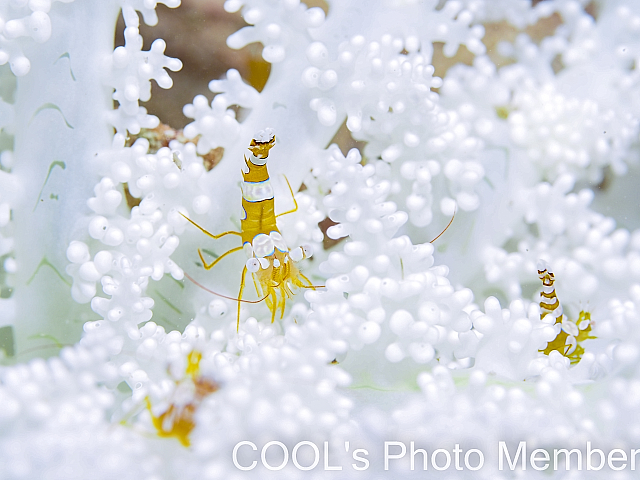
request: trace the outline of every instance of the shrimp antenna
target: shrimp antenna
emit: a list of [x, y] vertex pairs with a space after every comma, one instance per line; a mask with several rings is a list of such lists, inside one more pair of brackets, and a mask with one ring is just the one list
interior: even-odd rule
[[301, 273], [300, 272], [300, 276], [310, 285], [300, 285], [300, 287], [309, 289], [324, 288], [325, 288], [325, 285], [313, 285], [311, 281], [305, 276]]
[[204, 286], [194, 279], [188, 274], [184, 271], [184, 275], [193, 283], [204, 290], [214, 295], [233, 301], [246, 303], [255, 304], [259, 303], [265, 300], [270, 294], [265, 295], [265, 296], [258, 300], [251, 301], [249, 300], [239, 299], [221, 294], [213, 291], [208, 288]]
[[433, 243], [434, 242], [443, 235], [450, 226], [455, 218], [456, 210], [455, 208], [451, 219], [447, 225], [442, 232], [439, 232], [441, 233], [429, 242], [429, 243]]

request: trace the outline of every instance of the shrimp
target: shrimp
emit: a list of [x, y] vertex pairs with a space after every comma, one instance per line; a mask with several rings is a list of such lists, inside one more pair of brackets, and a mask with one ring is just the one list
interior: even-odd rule
[[577, 323], [564, 318], [563, 311], [556, 294], [554, 284], [555, 278], [554, 274], [543, 260], [538, 260], [538, 273], [543, 285], [543, 289], [540, 296], [541, 321], [548, 315], [552, 315], [555, 319], [554, 324], [560, 324], [561, 328], [555, 339], [547, 343], [546, 348], [539, 351], [549, 356], [551, 351], [557, 351], [566, 357], [570, 359], [571, 364], [575, 364], [579, 362], [586, 349], [580, 343], [587, 339], [597, 338], [590, 335], [593, 324], [589, 312], [581, 311]]
[[299, 269], [297, 263], [312, 255], [311, 246], [305, 245], [289, 250], [276, 224], [276, 219], [281, 216], [296, 212], [298, 208], [291, 186], [285, 178], [294, 203], [294, 208], [279, 214], [275, 214], [274, 194], [266, 164], [270, 149], [275, 145], [276, 139], [273, 129], [268, 128], [257, 133], [252, 140], [248, 149], [252, 152], [248, 159], [245, 154], [243, 171], [241, 232], [229, 231], [214, 235], [183, 214], [184, 218], [207, 235], [215, 239], [228, 235], [235, 235], [240, 237], [242, 245], [232, 248], [208, 264], [199, 248], [198, 252], [205, 269], [209, 270], [228, 255], [243, 250], [247, 257], [242, 273], [238, 298], [237, 319], [237, 330], [239, 330], [241, 302], [253, 303], [242, 299], [245, 287], [247, 272], [251, 274], [258, 294], [270, 310], [272, 324], [278, 311], [283, 319], [287, 299], [292, 297], [295, 289], [304, 288], [316, 289], [322, 287], [314, 285]]
[[219, 389], [218, 384], [212, 380], [201, 375], [199, 371], [202, 354], [194, 349], [187, 357], [187, 366], [184, 377], [181, 381], [176, 381], [171, 403], [166, 411], [158, 416], [153, 413], [150, 397], [145, 397], [146, 407], [150, 414], [153, 425], [160, 437], [174, 437], [179, 440], [182, 445], [186, 447], [190, 446], [189, 435], [196, 425], [195, 420], [195, 414], [200, 405], [205, 398]]

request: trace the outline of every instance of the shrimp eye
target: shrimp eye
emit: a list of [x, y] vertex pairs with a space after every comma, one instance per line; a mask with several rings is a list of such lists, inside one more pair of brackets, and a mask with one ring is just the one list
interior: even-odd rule
[[302, 248], [304, 253], [304, 257], [307, 258], [311, 257], [313, 254], [313, 250], [311, 246], [312, 245], [305, 244], [307, 245], [303, 245]]
[[246, 263], [246, 267], [249, 272], [254, 273], [258, 271], [260, 267], [260, 262], [255, 258], [249, 258]]

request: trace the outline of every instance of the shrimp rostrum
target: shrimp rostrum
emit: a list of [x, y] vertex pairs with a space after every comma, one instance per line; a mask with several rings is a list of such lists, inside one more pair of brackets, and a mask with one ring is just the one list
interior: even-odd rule
[[[283, 319], [286, 301], [299, 288], [317, 288], [298, 268], [297, 263], [312, 255], [311, 247], [305, 245], [289, 250], [276, 224], [276, 218], [297, 211], [298, 206], [289, 183], [285, 178], [294, 203], [294, 208], [276, 215], [275, 210], [274, 193], [267, 168], [267, 161], [270, 149], [275, 145], [275, 135], [273, 129], [266, 129], [257, 133], [251, 141], [249, 149], [252, 155], [244, 157], [242, 192], [242, 205], [241, 232], [229, 231], [214, 235], [187, 217], [188, 221], [210, 237], [217, 239], [227, 235], [235, 235], [241, 237], [242, 245], [229, 250], [208, 264], [199, 248], [198, 252], [205, 269], [209, 270], [225, 257], [235, 252], [242, 250], [247, 254], [247, 260], [242, 271], [238, 299], [237, 326], [239, 330], [241, 302], [254, 303], [264, 300], [271, 313], [272, 323], [278, 311]], [[258, 295], [263, 298], [255, 302], [242, 299], [245, 287], [247, 272], [251, 273]], [[217, 294], [205, 288], [209, 292]]]

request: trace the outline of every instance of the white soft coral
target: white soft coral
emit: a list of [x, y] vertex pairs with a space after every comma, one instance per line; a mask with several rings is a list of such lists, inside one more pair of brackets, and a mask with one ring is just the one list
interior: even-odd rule
[[150, 80], [154, 79], [161, 88], [170, 88], [173, 83], [165, 68], [175, 71], [182, 69], [182, 63], [177, 59], [168, 57], [163, 54], [167, 44], [160, 38], [153, 42], [149, 51], [142, 51], [142, 37], [138, 32], [139, 19], [135, 10], [131, 7], [126, 7], [122, 10], [126, 25], [125, 32], [125, 45], [116, 48], [107, 64], [106, 83], [115, 89], [113, 99], [119, 102], [119, 108], [108, 114], [108, 119], [118, 132], [123, 134], [127, 131], [133, 134], [139, 133], [141, 128], [155, 128], [159, 122], [157, 117], [147, 114], [145, 108], [139, 105], [140, 101], [144, 102], [150, 100], [151, 90]]

